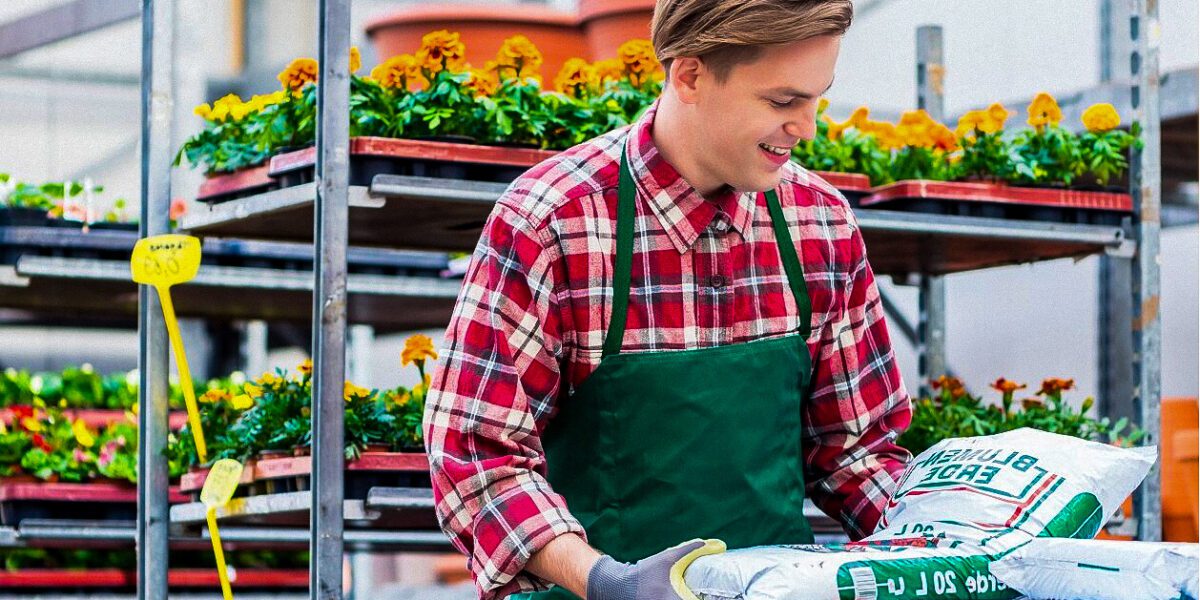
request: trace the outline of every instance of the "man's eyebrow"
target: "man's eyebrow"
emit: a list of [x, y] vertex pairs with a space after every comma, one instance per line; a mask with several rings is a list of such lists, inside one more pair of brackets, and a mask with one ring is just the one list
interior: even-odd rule
[[[815, 96], [808, 92], [801, 91], [791, 87], [783, 86], [766, 90], [766, 93], [790, 96], [805, 99], [811, 99]], [[815, 95], [818, 96], [824, 95], [830, 89], [831, 89], [834, 82], [832, 79], [831, 81], [824, 91]]]

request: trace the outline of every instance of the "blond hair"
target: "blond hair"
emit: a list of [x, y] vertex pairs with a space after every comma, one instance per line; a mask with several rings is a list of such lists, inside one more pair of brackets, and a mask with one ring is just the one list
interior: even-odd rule
[[849, 28], [853, 14], [851, 0], [657, 0], [652, 23], [652, 42], [658, 58], [667, 71], [675, 58], [688, 56], [701, 58], [719, 81], [723, 83], [735, 65], [754, 60], [760, 56], [765, 46], [796, 42], [825, 35], [842, 35]]

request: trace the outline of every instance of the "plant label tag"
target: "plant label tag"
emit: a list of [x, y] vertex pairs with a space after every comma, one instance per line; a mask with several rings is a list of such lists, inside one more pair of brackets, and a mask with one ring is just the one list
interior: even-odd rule
[[201, 500], [204, 505], [211, 508], [224, 506], [232, 497], [242, 476], [243, 466], [240, 462], [232, 459], [219, 459], [213, 464], [204, 483], [201, 493]]
[[198, 270], [201, 258], [201, 244], [198, 238], [190, 236], [174, 234], [166, 234], [140, 239], [136, 244], [131, 257], [131, 265], [132, 277], [135, 282], [160, 287], [165, 287], [188, 281], [194, 278]]

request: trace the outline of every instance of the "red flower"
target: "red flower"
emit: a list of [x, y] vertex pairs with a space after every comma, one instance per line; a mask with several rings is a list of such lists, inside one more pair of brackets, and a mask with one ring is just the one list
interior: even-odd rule
[[1062, 391], [1073, 389], [1075, 380], [1071, 379], [1050, 378], [1043, 381], [1041, 389], [1038, 393], [1040, 395], [1050, 395], [1061, 394]]
[[1024, 389], [1028, 386], [1024, 384], [1019, 384], [1004, 378], [1000, 378], [991, 384], [991, 387], [1003, 393], [1011, 393], [1017, 390]]
[[53, 452], [53, 447], [47, 443], [41, 435], [42, 434], [34, 434], [32, 437], [32, 441], [35, 446], [40, 449], [48, 453]]
[[34, 415], [33, 407], [26, 405], [14, 405], [10, 410], [12, 411], [14, 422], [18, 422], [24, 418], [32, 418]]

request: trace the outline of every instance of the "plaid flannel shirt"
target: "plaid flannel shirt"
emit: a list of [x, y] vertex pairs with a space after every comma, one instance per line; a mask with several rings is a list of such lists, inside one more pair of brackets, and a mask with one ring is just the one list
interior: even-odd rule
[[[529, 558], [559, 534], [587, 534], [546, 480], [546, 460], [540, 437], [573, 386], [578, 386], [598, 366], [611, 313], [619, 159], [624, 144], [638, 189], [631, 294], [622, 353], [679, 350], [734, 344], [785, 334], [798, 327], [798, 310], [787, 283], [763, 193], [731, 192], [706, 200], [657, 152], [650, 133], [657, 102], [636, 123], [572, 148], [536, 166], [512, 183], [493, 209], [471, 259], [428, 394], [424, 428], [439, 523], [456, 548], [466, 555], [481, 597], [488, 600], [519, 592], [548, 589], [549, 583], [523, 570]], [[894, 440], [909, 424], [911, 408], [887, 333], [881, 301], [854, 216], [839, 191], [793, 162], [787, 164], [777, 193], [803, 265], [812, 306], [812, 333], [807, 343], [814, 363], [812, 398], [803, 408], [802, 445], [807, 493], [822, 510], [840, 520], [854, 539], [871, 533], [909, 455]]]

